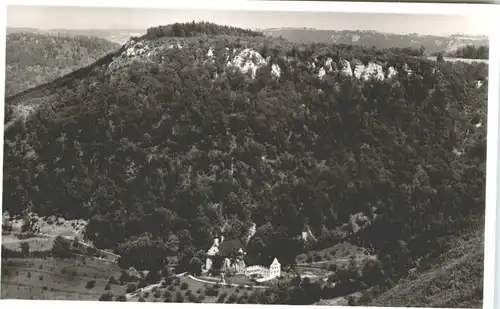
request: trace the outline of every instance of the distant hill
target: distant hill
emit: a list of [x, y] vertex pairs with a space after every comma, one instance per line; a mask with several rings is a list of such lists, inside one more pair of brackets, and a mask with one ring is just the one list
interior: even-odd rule
[[110, 30], [106, 29], [88, 29], [78, 30], [56, 29], [52, 29], [48, 32], [56, 33], [73, 36], [78, 35], [91, 36], [103, 38], [112, 42], [120, 44], [124, 44], [126, 42], [132, 37], [141, 36], [146, 32], [144, 30], [132, 29], [114, 29]]
[[142, 29], [56, 29], [42, 30], [34, 28], [22, 28], [11, 27], [7, 28], [7, 34], [13, 33], [27, 32], [43, 34], [73, 36], [89, 36], [102, 38], [118, 44], [123, 44], [131, 37], [143, 35], [145, 31]]
[[477, 46], [484, 45], [488, 45], [488, 38], [483, 36], [475, 37], [462, 35], [442, 36], [424, 35], [412, 34], [406, 35], [382, 33], [374, 31], [357, 31], [345, 30], [341, 31], [298, 28], [275, 28], [273, 29], [267, 29], [263, 30], [264, 34], [275, 37], [281, 36], [284, 38], [297, 43], [330, 43], [356, 45], [363, 45], [367, 47], [374, 46], [378, 48], [407, 47], [419, 48], [423, 46], [428, 54], [439, 52], [451, 52], [466, 45], [473, 45]]
[[13, 33], [27, 33], [25, 32], [34, 33], [46, 33], [46, 31], [35, 28], [25, 27], [7, 27], [7, 29], [6, 31], [7, 35]]
[[84, 36], [69, 36], [53, 35], [41, 32], [12, 32], [7, 35], [6, 42], [6, 95], [8, 96], [27, 89], [53, 80], [74, 70], [91, 63], [108, 53], [118, 48], [119, 45], [101, 38]]

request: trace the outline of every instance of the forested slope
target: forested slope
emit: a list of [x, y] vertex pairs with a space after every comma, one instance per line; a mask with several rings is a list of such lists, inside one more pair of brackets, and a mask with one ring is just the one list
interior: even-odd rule
[[75, 37], [28, 32], [8, 33], [6, 44], [6, 95], [8, 96], [38, 85], [49, 82], [78, 68], [92, 63], [109, 52], [115, 50], [120, 46], [106, 40], [94, 37], [78, 36], [73, 36]]
[[427, 261], [427, 265], [422, 265], [406, 278], [393, 287], [371, 300], [367, 293], [360, 305], [377, 306], [422, 306], [446, 308], [478, 308], [482, 307], [484, 251], [484, 216], [479, 216], [470, 221], [476, 225], [463, 230], [452, 238], [443, 254], [437, 258]]
[[[212, 243], [212, 234], [226, 222], [237, 236], [243, 236], [253, 222], [258, 228], [247, 249], [263, 259], [278, 257], [284, 266], [293, 263], [296, 255], [307, 249], [298, 236], [306, 224], [325, 246], [339, 242], [338, 229], [346, 224], [350, 227], [349, 241], [368, 248], [378, 255], [382, 264], [365, 282], [391, 284], [423, 257], [431, 258], [442, 253], [449, 237], [470, 225], [469, 216], [484, 214], [487, 86], [487, 65], [481, 64], [435, 62], [408, 54], [400, 49], [380, 50], [356, 46], [318, 44], [302, 45], [263, 36], [255, 32], [203, 23], [150, 28], [147, 34], [124, 45], [120, 51], [56, 87], [52, 84], [7, 100], [13, 111], [23, 109], [25, 113], [10, 112], [7, 121], [17, 120], [5, 133], [3, 208], [16, 214], [27, 208], [42, 215], [59, 214], [68, 218], [88, 218], [87, 237], [100, 247], [115, 248], [123, 257], [122, 263], [142, 269], [160, 267], [167, 255], [178, 255], [180, 269], [186, 269], [198, 250], [205, 250]], [[361, 229], [353, 218], [363, 214], [369, 222]], [[485, 81], [479, 88], [476, 80]]]

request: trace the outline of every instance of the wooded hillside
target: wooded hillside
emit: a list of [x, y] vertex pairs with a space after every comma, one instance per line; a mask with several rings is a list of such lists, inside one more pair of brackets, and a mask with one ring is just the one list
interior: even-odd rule
[[[382, 270], [372, 282], [395, 279], [412, 267], [417, 258], [442, 253], [447, 237], [471, 224], [468, 217], [484, 214], [487, 91], [487, 66], [483, 64], [433, 62], [400, 49], [381, 50], [347, 45], [316, 44], [304, 45], [235, 30], [228, 34], [226, 28], [208, 24], [181, 24], [151, 30], [108, 64], [96, 66], [91, 73], [66, 86], [25, 99], [19, 98], [16, 106], [28, 106], [34, 110], [5, 133], [3, 209], [17, 214], [28, 208], [42, 215], [60, 214], [66, 218], [88, 218], [87, 237], [99, 247], [118, 249], [130, 265], [160, 267], [167, 255], [179, 255], [179, 269], [186, 269], [195, 253], [211, 246], [214, 229], [228, 222], [236, 236], [242, 237], [253, 222], [258, 228], [247, 249], [265, 258], [277, 257], [283, 265], [293, 264], [295, 256], [308, 248], [297, 237], [307, 225], [319, 239], [319, 246], [330, 246], [342, 238], [368, 248], [380, 258]], [[382, 66], [383, 78], [369, 75], [358, 78], [354, 72], [362, 65]], [[354, 219], [360, 215], [366, 217], [363, 227]], [[347, 227], [348, 238], [340, 237], [339, 230]], [[195, 27], [195, 36], [186, 35]], [[352, 70], [347, 74], [346, 60]], [[478, 88], [477, 80], [486, 81]]]

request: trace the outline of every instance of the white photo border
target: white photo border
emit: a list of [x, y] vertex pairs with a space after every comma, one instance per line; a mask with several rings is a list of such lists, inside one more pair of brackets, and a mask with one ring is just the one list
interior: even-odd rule
[[[500, 239], [500, 228], [496, 227], [496, 222], [500, 222], [500, 212], [496, 212], [498, 196], [498, 147], [499, 98], [500, 78], [500, 29], [498, 21], [500, 17], [500, 6], [493, 4], [393, 3], [359, 2], [331, 2], [283, 1], [199, 0], [166, 1], [156, 0], [127, 1], [121, 0], [17, 0], [3, 0], [0, 9], [0, 17], [3, 21], [2, 39], [0, 49], [0, 58], [5, 59], [6, 8], [10, 5], [47, 6], [112, 7], [180, 9], [241, 10], [264, 11], [298, 11], [321, 12], [378, 13], [422, 14], [437, 15], [465, 15], [479, 16], [489, 20], [490, 28], [489, 38], [490, 46], [487, 139], [487, 160], [486, 191], [484, 267], [484, 293], [483, 308], [489, 308], [500, 307], [500, 295], [495, 295], [494, 290], [500, 291], [500, 272], [498, 268], [495, 277], [495, 256], [497, 266], [500, 261], [500, 254], [496, 253], [495, 247], [496, 239]], [[36, 301], [37, 307], [57, 309], [70, 307], [84, 309], [89, 305], [110, 309], [130, 307], [136, 307], [142, 309], [148, 306], [160, 306], [150, 303], [138, 303], [67, 301], [50, 301]], [[0, 308], [19, 308], [33, 305], [33, 301], [21, 300], [0, 300]], [[221, 304], [179, 304], [169, 303], [169, 308], [184, 308], [196, 306], [200, 306], [204, 309], [213, 308], [219, 308]], [[2, 59], [0, 79], [1, 84], [5, 86], [5, 61]], [[264, 305], [244, 305], [244, 308], [259, 309]], [[0, 156], [3, 167], [3, 143], [0, 143]], [[4, 120], [4, 107], [0, 111], [0, 117]], [[5, 89], [2, 85], [0, 92], [3, 98]], [[287, 306], [272, 305], [272, 308], [289, 307]], [[3, 179], [3, 168], [0, 172], [0, 180]], [[234, 307], [243, 305], [228, 305]], [[3, 141], [3, 130], [1, 137]]]

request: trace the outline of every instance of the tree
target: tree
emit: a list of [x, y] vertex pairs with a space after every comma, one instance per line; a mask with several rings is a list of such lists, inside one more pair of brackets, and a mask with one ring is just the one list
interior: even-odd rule
[[23, 223], [21, 229], [21, 230], [23, 233], [30, 232], [32, 228], [32, 224], [31, 220], [29, 216], [25, 216], [23, 219]]
[[57, 258], [63, 259], [67, 258], [71, 256], [71, 244], [69, 240], [60, 235], [54, 239], [52, 250], [52, 252], [53, 256]]
[[5, 232], [12, 232], [12, 225], [10, 221], [8, 219], [4, 218], [2, 224], [2, 231]]
[[443, 53], [438, 53], [436, 60], [438, 62], [444, 62]]
[[91, 280], [86, 283], [86, 288], [89, 289], [93, 289], [95, 286], [95, 282], [96, 284], [95, 280]]
[[23, 242], [20, 244], [21, 248], [21, 252], [24, 257], [25, 257], [29, 256], [30, 252], [30, 248], [29, 243], [25, 242]]
[[129, 283], [126, 288], [126, 293], [130, 293], [134, 292], [137, 288], [137, 286], [135, 284], [131, 283]]
[[192, 257], [189, 263], [189, 272], [192, 274], [196, 275], [200, 275], [202, 269], [203, 263], [199, 258], [195, 257]]
[[99, 297], [99, 301], [112, 301], [113, 299], [113, 293], [110, 291], [104, 293]]
[[168, 250], [162, 238], [153, 238], [151, 234], [144, 234], [140, 236], [132, 238], [128, 241], [119, 245], [117, 249], [117, 252], [120, 256], [118, 263], [123, 268], [133, 267], [139, 270], [144, 270], [148, 269], [154, 271], [160, 270], [164, 265]]
[[419, 50], [420, 54], [420, 56], [424, 56], [426, 48], [422, 45]]

